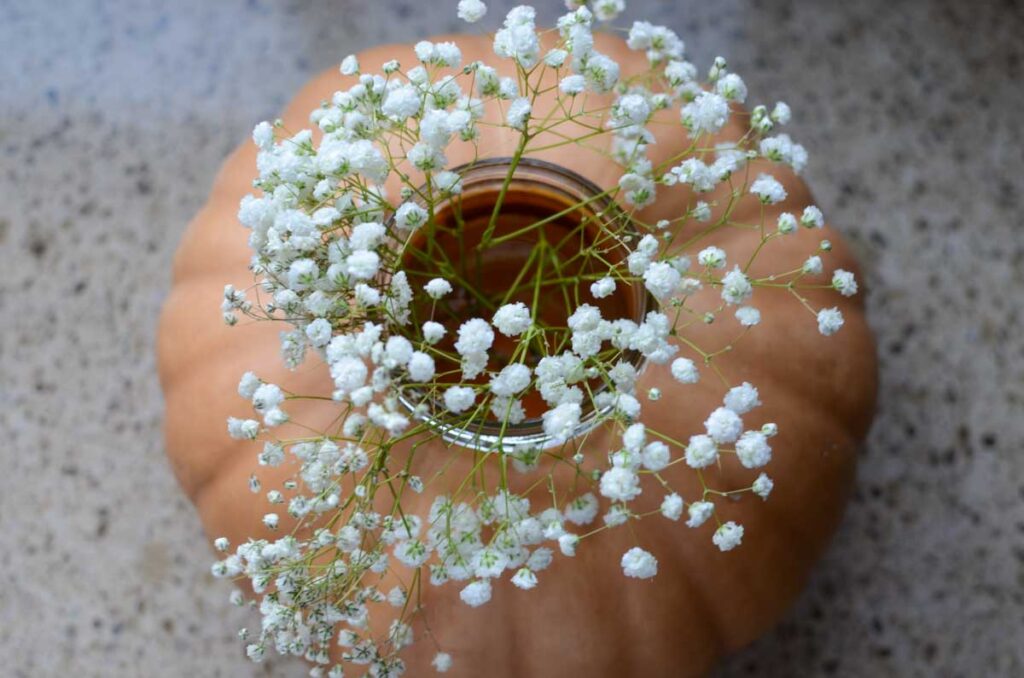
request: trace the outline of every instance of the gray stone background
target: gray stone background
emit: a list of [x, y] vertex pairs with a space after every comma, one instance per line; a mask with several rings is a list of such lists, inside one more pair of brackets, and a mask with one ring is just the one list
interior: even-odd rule
[[[255, 669], [244, 660], [233, 630], [253, 620], [226, 603], [227, 588], [206, 575], [209, 558], [196, 515], [180, 494], [162, 454], [161, 399], [154, 371], [154, 324], [169, 283], [169, 262], [186, 222], [202, 203], [221, 160], [258, 120], [272, 116], [307, 78], [349, 53], [383, 41], [407, 41], [435, 31], [458, 29], [453, 1], [355, 0], [274, 3], [269, 0], [0, 1], [0, 385], [0, 674], [16, 676], [190, 676], [301, 675], [301, 666], [276, 661]], [[782, 98], [795, 108], [793, 132], [813, 154], [806, 175], [832, 222], [844, 229], [862, 257], [883, 367], [878, 418], [862, 458], [856, 495], [841, 529], [808, 589], [778, 629], [722, 666], [719, 676], [1024, 676], [1024, 390], [1022, 182], [1024, 167], [1024, 8], [1012, 2], [795, 2], [631, 0], [632, 17], [655, 18], [677, 29], [702, 69], [719, 52], [748, 80], [754, 100]], [[513, 2], [491, 1], [490, 26]], [[560, 3], [551, 1], [541, 15], [551, 21]]]

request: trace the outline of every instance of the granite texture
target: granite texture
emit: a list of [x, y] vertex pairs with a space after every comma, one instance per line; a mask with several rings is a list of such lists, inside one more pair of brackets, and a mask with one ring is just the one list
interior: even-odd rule
[[[203, 202], [220, 162], [256, 121], [272, 115], [308, 77], [357, 49], [458, 28], [453, 12], [399, 0], [347, 0], [312, 2], [169, 0], [134, 2], [0, 0], [0, 311], [5, 319], [0, 348], [0, 653], [3, 676], [191, 676], [302, 675], [296, 663], [270, 662], [256, 669], [244, 660], [233, 629], [254, 620], [226, 603], [227, 588], [207, 576], [208, 554], [196, 515], [179, 491], [164, 459], [160, 434], [162, 404], [152, 357], [155, 319], [169, 284], [169, 261], [186, 222]], [[719, 51], [746, 77], [755, 100], [770, 96], [786, 99], [796, 112], [792, 129], [813, 155], [806, 175], [831, 221], [845, 230], [862, 258], [881, 359], [879, 415], [862, 457], [854, 499], [839, 533], [805, 593], [778, 629], [722, 666], [718, 676], [1024, 676], [1024, 335], [1024, 238], [1021, 234], [1024, 163], [1024, 12], [1020, 4], [873, 0], [837, 3], [631, 1], [633, 15], [656, 17], [681, 32], [695, 61], [705, 65]], [[549, 2], [543, 16], [550, 21], [559, 3]], [[512, 2], [489, 2], [495, 15]]]

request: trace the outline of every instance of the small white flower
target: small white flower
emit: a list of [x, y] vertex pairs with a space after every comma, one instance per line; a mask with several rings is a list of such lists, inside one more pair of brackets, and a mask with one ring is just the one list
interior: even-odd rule
[[678, 521], [681, 516], [684, 505], [683, 499], [677, 493], [673, 493], [665, 496], [660, 506], [660, 511], [663, 516], [672, 521]]
[[232, 417], [228, 417], [227, 423], [229, 436], [234, 439], [247, 439], [251, 440], [256, 438], [259, 431], [259, 422], [251, 419], [243, 420]]
[[274, 513], [268, 513], [263, 516], [262, 521], [265, 526], [270, 529], [277, 529], [279, 522], [279, 518], [278, 514]]
[[642, 125], [646, 123], [651, 113], [651, 108], [647, 99], [639, 94], [628, 94], [619, 98], [613, 105], [612, 114], [612, 128], [627, 128], [632, 125]]
[[625, 0], [594, 0], [593, 4], [594, 10], [594, 14], [600, 21], [611, 21], [618, 17], [625, 9]]
[[532, 323], [532, 319], [529, 308], [522, 302], [503, 305], [497, 310], [492, 319], [493, 325], [503, 334], [510, 337], [518, 336], [528, 329]]
[[493, 44], [494, 51], [498, 56], [515, 59], [522, 66], [527, 69], [531, 68], [538, 60], [540, 47], [539, 39], [535, 31], [535, 10], [531, 7], [522, 5], [512, 9], [506, 17], [503, 28], [496, 32]]
[[637, 474], [628, 468], [622, 467], [613, 467], [602, 474], [600, 482], [600, 491], [602, 495], [614, 501], [630, 501], [639, 495], [642, 491]]
[[377, 248], [387, 232], [384, 225], [378, 222], [364, 222], [356, 225], [352, 230], [349, 236], [349, 244], [355, 250], [371, 250]]
[[513, 396], [523, 391], [531, 384], [531, 369], [522, 363], [514, 363], [506, 366], [490, 380], [490, 390], [498, 397], [508, 397]]
[[565, 94], [572, 96], [578, 95], [579, 93], [583, 92], [586, 87], [586, 79], [581, 75], [570, 75], [565, 77], [560, 81], [559, 88]]
[[744, 528], [732, 521], [729, 521], [720, 526], [713, 535], [712, 541], [722, 552], [731, 550], [741, 543], [744, 531]]
[[468, 23], [475, 23], [484, 17], [487, 12], [487, 7], [485, 3], [480, 0], [459, 0], [457, 10], [457, 14], [459, 18]]
[[435, 344], [445, 335], [446, 331], [445, 327], [441, 324], [434, 321], [428, 321], [423, 324], [422, 330], [425, 341], [429, 344]]
[[586, 525], [592, 523], [595, 519], [598, 513], [599, 505], [597, 498], [591, 493], [588, 492], [576, 498], [567, 504], [564, 510], [565, 519], [577, 525]]
[[543, 571], [550, 565], [553, 560], [553, 553], [550, 548], [542, 547], [535, 550], [529, 557], [525, 565], [534, 572]]
[[711, 218], [712, 214], [710, 205], [704, 201], [699, 201], [695, 206], [692, 213], [695, 220], [702, 222], [708, 222]]
[[517, 98], [519, 93], [517, 81], [510, 77], [503, 77], [498, 82], [497, 90], [498, 98], [505, 100], [511, 100]]
[[285, 457], [283, 447], [269, 441], [265, 443], [263, 451], [258, 455], [258, 463], [263, 466], [268, 466], [275, 467], [283, 463]]
[[598, 299], [604, 298], [609, 296], [616, 290], [616, 283], [614, 279], [610, 277], [605, 277], [593, 283], [590, 287], [591, 294]]
[[346, 266], [346, 273], [351, 277], [358, 280], [366, 280], [375, 276], [379, 268], [380, 262], [380, 257], [376, 252], [365, 250], [357, 250], [347, 257], [345, 264]]
[[462, 60], [462, 56], [460, 48], [454, 42], [445, 42], [435, 44], [433, 63], [443, 67], [458, 68]]
[[393, 336], [387, 339], [384, 349], [384, 357], [383, 364], [389, 368], [403, 367], [407, 365], [413, 354], [413, 347], [410, 341], [404, 337], [400, 336]]
[[750, 298], [753, 292], [753, 288], [748, 277], [736, 266], [722, 278], [722, 286], [721, 297], [726, 303], [735, 305], [740, 304]]
[[682, 107], [681, 114], [682, 123], [689, 130], [692, 138], [705, 133], [718, 133], [728, 120], [729, 112], [728, 101], [719, 94], [703, 91], [696, 96], [694, 100]]
[[824, 268], [820, 256], [812, 255], [804, 263], [802, 267], [802, 271], [807, 274], [814, 275], [820, 274]]
[[635, 396], [625, 393], [616, 393], [614, 403], [616, 411], [624, 415], [630, 420], [638, 418], [641, 408], [641, 404]]
[[770, 118], [778, 124], [786, 124], [790, 121], [791, 115], [791, 109], [785, 102], [777, 102], [770, 115]]
[[767, 464], [771, 459], [772, 450], [767, 441], [767, 437], [761, 431], [746, 431], [736, 443], [736, 450], [737, 456], [743, 466], [751, 469], [761, 467]]
[[684, 49], [684, 44], [674, 32], [663, 26], [657, 26], [645, 21], [636, 21], [630, 29], [627, 44], [632, 50], [646, 50], [647, 58], [652, 65], [656, 65], [668, 59], [681, 59]]
[[796, 218], [792, 213], [785, 212], [780, 214], [777, 220], [777, 226], [779, 233], [785, 234], [789, 234], [795, 231], [797, 226], [797, 222]]
[[302, 291], [313, 286], [317, 279], [319, 278], [320, 272], [316, 262], [311, 259], [299, 259], [290, 264], [288, 274], [288, 286], [291, 290], [298, 291]]
[[434, 44], [428, 41], [424, 40], [416, 43], [414, 47], [414, 51], [417, 57], [421, 62], [426, 63], [430, 62], [432, 60], [435, 51]]
[[643, 275], [645, 286], [657, 299], [665, 299], [677, 291], [681, 280], [681, 274], [671, 264], [663, 262], [651, 263]]
[[350, 76], [359, 73], [360, 66], [356, 55], [347, 55], [342, 61], [340, 67], [340, 71], [343, 75]]
[[683, 384], [693, 384], [698, 382], [700, 377], [699, 372], [695, 364], [692, 360], [685, 358], [677, 358], [672, 363], [670, 369], [672, 375], [674, 379]]
[[355, 286], [355, 296], [357, 303], [365, 307], [372, 307], [380, 304], [382, 298], [380, 292], [374, 288], [364, 283], [360, 283]]
[[557, 539], [561, 553], [569, 558], [575, 556], [577, 546], [580, 540], [578, 536], [573, 534], [567, 533], [560, 535]]
[[681, 88], [687, 86], [694, 87], [694, 81], [697, 76], [697, 71], [694, 65], [685, 61], [673, 60], [668, 63], [664, 70], [664, 75], [673, 88]]
[[733, 387], [726, 394], [723, 399], [725, 407], [740, 415], [745, 414], [761, 404], [759, 397], [758, 391], [753, 385], [748, 382], [744, 382], [739, 386]]
[[763, 499], [767, 499], [773, 488], [774, 484], [770, 477], [764, 473], [761, 473], [752, 485], [752, 491]]
[[633, 547], [623, 555], [620, 564], [625, 575], [629, 577], [643, 579], [651, 578], [657, 574], [658, 566], [657, 561], [653, 555], [646, 551], [638, 547]]
[[627, 428], [623, 435], [623, 444], [626, 450], [635, 453], [639, 453], [645, 444], [646, 440], [645, 426], [641, 423], [634, 423]]
[[579, 424], [582, 411], [579, 403], [565, 402], [544, 413], [542, 417], [544, 430], [549, 437], [560, 440], [568, 439]]
[[702, 434], [691, 436], [685, 451], [685, 462], [692, 468], [704, 468], [714, 463], [718, 458], [718, 450], [715, 441], [709, 436]]
[[597, 330], [601, 321], [601, 313], [599, 308], [585, 303], [579, 306], [567, 320], [568, 327], [575, 333], [589, 333]]
[[743, 103], [747, 96], [747, 88], [741, 77], [734, 73], [729, 73], [719, 79], [716, 83], [715, 88], [716, 92], [728, 101], [735, 101], [739, 103]]
[[405, 85], [389, 90], [381, 107], [382, 114], [402, 124], [406, 119], [419, 113], [423, 103], [423, 96], [417, 88], [411, 85]]
[[427, 383], [432, 379], [435, 373], [435, 360], [429, 355], [419, 351], [415, 351], [408, 362], [407, 368], [409, 376], [414, 382]]
[[725, 251], [717, 247], [711, 246], [700, 251], [697, 256], [698, 263], [706, 267], [716, 269], [720, 269], [726, 267], [726, 255]]
[[714, 503], [706, 501], [698, 501], [690, 504], [688, 511], [688, 515], [687, 526], [694, 528], [698, 527], [705, 523], [714, 513]]
[[406, 202], [399, 207], [395, 214], [395, 221], [398, 227], [405, 230], [412, 230], [417, 228], [425, 223], [427, 216], [427, 212], [421, 207], [414, 203]]
[[500, 80], [496, 70], [492, 67], [486, 65], [480, 61], [476, 61], [472, 66], [475, 72], [476, 92], [483, 97], [492, 97], [498, 95], [500, 86]]
[[735, 316], [741, 325], [745, 327], [753, 327], [760, 323], [761, 317], [760, 311], [756, 308], [748, 306], [744, 306], [737, 309]]
[[531, 113], [532, 107], [530, 99], [522, 97], [514, 100], [510, 105], [507, 112], [506, 120], [509, 127], [519, 130], [525, 130], [527, 122]]
[[368, 374], [368, 370], [363, 360], [353, 356], [343, 356], [331, 363], [331, 374], [335, 383], [335, 387], [344, 393], [350, 393], [364, 385]]
[[613, 505], [609, 510], [602, 518], [605, 524], [609, 527], [613, 527], [624, 524], [630, 519], [631, 515], [630, 511], [622, 505]]
[[442, 151], [427, 143], [420, 142], [414, 145], [409, 151], [407, 156], [409, 161], [418, 169], [425, 172], [431, 172], [441, 170], [445, 165], [447, 161]]
[[452, 292], [452, 286], [448, 281], [442, 278], [434, 278], [424, 285], [424, 289], [430, 298], [437, 300]]
[[439, 652], [434, 657], [432, 661], [432, 665], [438, 673], [445, 673], [452, 667], [452, 659], [449, 653]]
[[312, 345], [319, 347], [325, 346], [331, 340], [333, 331], [330, 322], [322, 318], [318, 318], [311, 322], [305, 329], [305, 333]]
[[256, 391], [262, 383], [255, 373], [249, 371], [244, 374], [240, 380], [238, 387], [238, 392], [240, 396], [248, 400], [251, 400]]
[[440, 171], [434, 177], [434, 181], [440, 192], [458, 196], [462, 191], [462, 177], [458, 173], [450, 171]]
[[544, 60], [546, 65], [552, 68], [560, 68], [565, 62], [569, 53], [561, 49], [552, 49], [545, 55]]
[[272, 125], [265, 120], [254, 127], [252, 134], [253, 141], [261, 150], [268, 151], [273, 147], [274, 141], [274, 133]]
[[254, 392], [252, 396], [252, 401], [254, 409], [258, 412], [265, 413], [278, 407], [285, 399], [285, 395], [279, 387], [273, 384], [261, 384]]
[[470, 408], [473, 404], [475, 400], [475, 393], [471, 387], [452, 386], [447, 389], [444, 394], [444, 398], [445, 406], [450, 412], [458, 414]]
[[488, 358], [487, 353], [483, 351], [481, 351], [463, 353], [460, 365], [464, 381], [469, 381], [474, 379], [486, 369]]
[[858, 287], [853, 273], [842, 269], [837, 269], [834, 273], [831, 282], [832, 286], [844, 296], [849, 297], [857, 293]]
[[589, 88], [595, 92], [602, 93], [610, 91], [618, 83], [620, 70], [619, 64], [604, 54], [593, 52], [588, 59], [584, 73]]
[[669, 447], [664, 443], [660, 441], [654, 441], [645, 446], [642, 455], [642, 464], [646, 469], [657, 472], [662, 470], [667, 467], [671, 458]]
[[475, 317], [463, 323], [458, 330], [459, 339], [455, 342], [455, 347], [459, 354], [464, 356], [468, 354], [488, 351], [494, 340], [494, 332], [486, 321]]
[[508, 556], [502, 552], [490, 546], [477, 550], [470, 562], [476, 576], [480, 578], [492, 578], [500, 576], [507, 566], [509, 562]]
[[775, 204], [780, 202], [786, 198], [787, 194], [781, 183], [772, 176], [768, 174], [761, 174], [750, 186], [750, 193], [756, 195], [763, 204]]
[[[624, 197], [627, 203], [633, 205], [638, 209], [646, 206], [654, 202], [656, 191], [655, 183], [651, 177], [634, 172], [629, 172], [620, 177], [619, 186], [625, 193]], [[645, 259], [649, 259], [651, 255], [645, 255]]]
[[518, 570], [515, 575], [511, 578], [511, 582], [517, 587], [523, 590], [529, 590], [533, 588], [537, 585], [537, 577], [535, 573], [527, 567], [523, 567]]
[[264, 415], [264, 422], [266, 426], [271, 427], [279, 426], [289, 421], [289, 415], [279, 408], [274, 408], [267, 411]]
[[824, 225], [824, 218], [822, 212], [818, 207], [812, 205], [805, 208], [801, 216], [800, 222], [804, 227], [811, 228], [822, 228]]
[[463, 602], [472, 607], [478, 607], [490, 601], [492, 594], [491, 582], [487, 579], [473, 581], [460, 591], [460, 597]]
[[705, 427], [711, 439], [720, 444], [735, 442], [742, 432], [742, 420], [736, 412], [726, 407], [719, 407], [711, 413], [705, 423]]
[[841, 328], [844, 323], [843, 316], [837, 307], [826, 309], [822, 309], [818, 312], [817, 317], [819, 332], [825, 336], [830, 336], [834, 334]]

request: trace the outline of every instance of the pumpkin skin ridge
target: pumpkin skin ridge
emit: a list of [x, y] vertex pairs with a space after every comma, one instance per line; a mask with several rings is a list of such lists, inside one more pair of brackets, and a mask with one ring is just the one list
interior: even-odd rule
[[[495, 600], [475, 611], [459, 603], [456, 585], [427, 590], [427, 615], [448, 646], [466, 648], [450, 675], [479, 676], [481, 666], [494, 666], [493, 676], [560, 676], [571, 670], [598, 676], [662, 676], [701, 675], [721, 652], [747, 643], [779, 617], [806, 579], [842, 515], [840, 498], [811, 486], [850, 488], [858, 441], [869, 424], [875, 386], [874, 347], [866, 327], [862, 302], [832, 296], [829, 301], [843, 308], [848, 326], [821, 346], [821, 353], [840, 363], [860, 364], [846, 370], [859, 380], [851, 385], [834, 383], [840, 373], [795, 389], [791, 377], [765, 371], [764, 359], [739, 350], [722, 366], [731, 379], [746, 367], [762, 375], [754, 383], [770, 398], [759, 412], [778, 407], [781, 435], [794, 435], [767, 470], [777, 480], [775, 494], [765, 503], [743, 501], [722, 507], [723, 519], [735, 517], [760, 525], [760, 534], [752, 529], [737, 553], [719, 554], [710, 543], [709, 526], [695, 530], [652, 518], [639, 524], [640, 543], [658, 556], [663, 571], [651, 582], [624, 581], [616, 561], [619, 547], [630, 546], [621, 529], [604, 534], [570, 563], [560, 558], [545, 572], [537, 591], [555, 602], [514, 590], [507, 580], [495, 585]], [[235, 544], [247, 537], [274, 537], [258, 521], [269, 505], [245, 488], [247, 472], [254, 469], [270, 488], [277, 469], [255, 468], [256, 444], [229, 440], [224, 430], [223, 417], [247, 409], [233, 391], [242, 370], [253, 369], [270, 381], [294, 380], [277, 358], [277, 324], [253, 329], [253, 350], [266, 351], [265, 364], [251, 362], [222, 380], [230, 386], [217, 396], [205, 371], [221, 372], [241, 366], [243, 357], [230, 352], [222, 362], [202, 351], [182, 358], [178, 326], [189, 313], [190, 296], [214, 306], [220, 286], [234, 278], [251, 285], [244, 229], [233, 218], [238, 199], [250, 190], [256, 153], [248, 143], [228, 157], [208, 203], [192, 222], [174, 265], [174, 288], [159, 330], [160, 365], [169, 414], [191, 407], [199, 419], [182, 421], [180, 415], [168, 417], [179, 430], [167, 436], [178, 480], [190, 482], [210, 539], [229, 532]], [[311, 81], [287, 108], [284, 117], [288, 128], [299, 129], [316, 102], [353, 82], [333, 69]], [[695, 405], [678, 418], [687, 432], [694, 432], [703, 416], [697, 416], [717, 392], [702, 381], [702, 391], [668, 391]], [[776, 572], [777, 552], [792, 552], [800, 573], [781, 571], [765, 587], [767, 593], [729, 587]], [[413, 57], [409, 45], [386, 45], [359, 54], [368, 71], [395, 57], [407, 62]], [[457, 41], [469, 61], [489, 56], [489, 41], [448, 35], [433, 39]], [[590, 154], [569, 147], [533, 156], [557, 162], [578, 169]], [[809, 496], [821, 509], [801, 521], [776, 518], [800, 507], [786, 492]], [[424, 638], [406, 652], [412, 674], [428, 664], [435, 650]], [[626, 66], [637, 59], [618, 39], [600, 36], [598, 47]], [[803, 184], [774, 164], [770, 170], [784, 183], [793, 201], [811, 199]], [[826, 232], [836, 246], [828, 262], [857, 271], [839, 233]], [[805, 452], [813, 441], [816, 458], [806, 461], [828, 471], [819, 479], [784, 455]], [[599, 157], [580, 173], [595, 181], [615, 175], [607, 160]], [[716, 233], [714, 242], [729, 251], [744, 244], [743, 232]], [[227, 328], [212, 330], [198, 323], [189, 327], [216, 348]], [[752, 473], [728, 465], [711, 483], [720, 486]], [[766, 361], [768, 367], [793, 361], [792, 350], [784, 344], [779, 358]], [[686, 193], [667, 193], [655, 205], [667, 210]], [[796, 315], [785, 303], [769, 307], [792, 324]], [[210, 476], [198, 487], [191, 469], [204, 463]], [[558, 599], [559, 587], [568, 584], [582, 600]], [[560, 640], [567, 625], [580, 640], [566, 648]], [[827, 415], [833, 419], [808, 427], [807, 418]], [[670, 146], [679, 139], [658, 134], [658, 143]], [[202, 408], [195, 405], [197, 384], [204, 389]], [[200, 378], [182, 379], [188, 370], [202, 370]], [[799, 324], [814, 324], [800, 308]], [[803, 230], [787, 238], [809, 238]], [[784, 251], [800, 248], [792, 239]], [[282, 514], [282, 535], [290, 524]], [[754, 608], [755, 615], [734, 612]]]

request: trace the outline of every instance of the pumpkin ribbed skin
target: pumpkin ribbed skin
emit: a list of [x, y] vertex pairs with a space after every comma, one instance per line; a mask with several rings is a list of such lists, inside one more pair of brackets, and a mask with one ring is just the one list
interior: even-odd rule
[[[819, 336], [813, 317], [788, 293], [759, 290], [753, 300], [764, 316], [761, 324], [719, 363], [730, 382], [749, 381], [759, 388], [764, 405], [749, 416], [748, 426], [774, 420], [780, 426], [769, 471], [776, 488], [767, 503], [750, 494], [718, 504], [721, 517], [745, 525], [744, 544], [736, 551], [721, 554], [711, 543], [712, 525], [694, 530], [655, 516], [584, 542], [574, 560], [557, 557], [533, 591], [520, 592], [505, 581], [496, 583], [492, 602], [472, 610], [458, 600], [458, 584], [425, 590], [426, 617], [442, 648], [456, 658], [452, 676], [564, 676], [570, 671], [589, 676], [682, 676], [703, 674], [722, 653], [743, 646], [772, 625], [795, 597], [838, 522], [853, 476], [856, 449], [871, 421], [876, 387], [874, 347], [860, 301], [819, 290], [807, 295], [813, 304], [839, 305], [847, 324], [833, 338]], [[239, 376], [247, 369], [296, 393], [330, 393], [328, 370], [314, 358], [292, 373], [278, 359], [280, 323], [257, 323], [228, 328], [220, 323], [217, 302], [224, 284], [249, 287], [247, 233], [235, 220], [236, 207], [255, 176], [256, 149], [247, 142], [231, 155], [216, 180], [209, 201], [187, 229], [174, 263], [174, 282], [158, 331], [160, 374], [166, 398], [166, 445], [176, 476], [197, 507], [209, 537], [226, 536], [236, 545], [255, 535], [273, 538], [260, 523], [267, 502], [248, 491], [246, 480], [255, 471], [267, 488], [278, 487], [290, 470], [257, 467], [257, 445], [227, 438], [224, 418], [247, 415], [249, 406], [234, 394]], [[682, 440], [702, 430], [702, 421], [720, 402], [725, 389], [708, 369], [698, 385], [680, 386], [663, 367], [645, 371], [638, 388], [661, 387], [662, 400], [644, 405], [644, 423]], [[834, 244], [825, 266], [858, 270], [839, 233], [802, 231], [769, 243], [751, 271], [754, 276], [797, 268], [823, 236]], [[600, 154], [568, 146], [533, 155], [566, 167], [605, 187], [615, 182], [622, 170]], [[332, 70], [309, 82], [282, 115], [287, 129], [307, 127], [307, 113], [350, 80]], [[415, 472], [424, 477], [458, 454], [447, 476], [456, 484], [472, 462], [472, 455], [435, 444], [416, 453]], [[659, 141], [651, 150], [655, 161], [680, 153], [689, 144], [674, 112], [664, 111], [651, 127]], [[625, 579], [619, 565], [620, 554], [638, 543], [659, 558], [659, 575], [652, 580]], [[758, 244], [756, 231], [730, 229], [698, 244], [724, 247], [731, 261], [744, 261]], [[768, 224], [782, 211], [796, 212], [811, 201], [805, 185], [781, 166], [771, 167], [790, 195], [786, 202], [766, 209]], [[707, 474], [710, 485], [725, 490], [748, 486], [755, 475], [729, 457]], [[719, 322], [694, 328], [686, 335], [704, 347], [720, 347], [736, 336], [736, 321], [724, 316]], [[384, 61], [416, 62], [410, 45], [387, 45], [359, 54], [364, 72], [377, 72]], [[323, 428], [335, 417], [332, 403], [304, 401], [287, 408], [294, 420]], [[481, 125], [480, 157], [511, 155], [516, 139], [509, 131]], [[643, 215], [650, 220], [674, 217], [686, 207], [685, 188], [660, 189], [658, 201]], [[624, 74], [643, 69], [643, 58], [615, 38], [600, 37], [596, 48], [621, 62]], [[417, 623], [418, 642], [405, 652], [411, 675], [421, 675], [436, 650]], [[487, 38], [447, 36], [460, 44], [466, 63], [479, 59], [495, 62]], [[700, 494], [692, 472], [679, 464], [664, 473], [687, 501]], [[452, 167], [472, 159], [471, 148], [456, 141], [446, 154]], [[439, 485], [432, 491], [408, 498], [404, 509], [424, 514]], [[592, 434], [587, 448], [602, 456], [613, 442], [609, 432]], [[636, 509], [656, 508], [663, 492], [650, 482]], [[758, 204], [749, 198], [738, 207], [735, 220], [756, 221]], [[703, 291], [707, 307], [717, 306], [715, 289]], [[743, 132], [735, 121], [722, 134], [734, 138]], [[533, 110], [538, 114], [551, 99], [542, 99]]]

